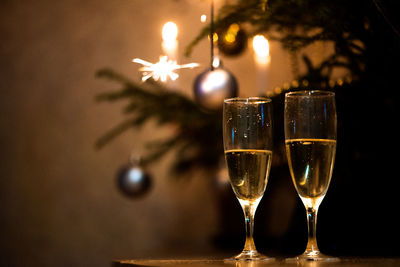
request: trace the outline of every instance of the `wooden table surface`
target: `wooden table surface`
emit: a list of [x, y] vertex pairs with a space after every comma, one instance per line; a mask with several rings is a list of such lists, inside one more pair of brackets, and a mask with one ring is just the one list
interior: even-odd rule
[[198, 267], [202, 266], [209, 267], [227, 267], [231, 266], [240, 267], [275, 267], [273, 266], [286, 267], [300, 266], [309, 267], [326, 267], [333, 266], [354, 267], [400, 267], [400, 258], [340, 258], [338, 262], [309, 262], [311, 261], [303, 262], [288, 262], [284, 259], [277, 258], [277, 260], [273, 262], [239, 262], [226, 262], [222, 259], [154, 259], [132, 260], [114, 260], [111, 266], [116, 267], [151, 266], [155, 267], [157, 266], [161, 267], [170, 266], [185, 266]]

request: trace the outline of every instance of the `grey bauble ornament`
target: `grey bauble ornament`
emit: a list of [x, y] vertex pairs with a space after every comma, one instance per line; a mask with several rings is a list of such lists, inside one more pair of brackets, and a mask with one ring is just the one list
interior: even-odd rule
[[195, 79], [194, 86], [194, 96], [197, 103], [202, 107], [207, 110], [213, 111], [217, 111], [221, 109], [224, 99], [227, 98], [236, 97], [238, 93], [238, 84], [235, 77], [227, 70], [221, 67], [216, 68], [212, 68], [208, 69], [202, 73]]
[[148, 192], [151, 186], [151, 179], [149, 174], [144, 171], [141, 167], [130, 164], [121, 168], [118, 174], [117, 179], [118, 187], [126, 196], [134, 198], [143, 196], [144, 194]]

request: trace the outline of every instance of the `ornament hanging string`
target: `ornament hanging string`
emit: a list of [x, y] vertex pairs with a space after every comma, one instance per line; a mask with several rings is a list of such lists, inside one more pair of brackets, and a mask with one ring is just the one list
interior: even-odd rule
[[210, 25], [210, 34], [209, 38], [211, 43], [211, 66], [199, 75], [196, 78], [194, 84], [194, 96], [197, 104], [206, 110], [216, 112], [220, 111], [222, 107], [222, 104], [225, 98], [237, 97], [238, 87], [236, 79], [233, 75], [219, 64], [215, 67], [214, 62], [214, 0], [211, 0]]
[[210, 21], [210, 33], [211, 51], [211, 70], [214, 70], [214, 64], [213, 66], [214, 60], [214, 0], [211, 0], [211, 4]]

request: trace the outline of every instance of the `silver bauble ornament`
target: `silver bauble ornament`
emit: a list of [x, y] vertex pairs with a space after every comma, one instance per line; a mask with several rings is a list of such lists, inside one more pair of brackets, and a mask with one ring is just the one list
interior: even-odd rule
[[148, 192], [151, 186], [151, 179], [149, 174], [144, 171], [141, 167], [130, 164], [129, 165], [122, 167], [120, 171], [118, 172], [117, 181], [119, 189], [127, 196], [132, 198], [144, 196], [143, 195]]
[[195, 79], [194, 86], [194, 96], [197, 103], [202, 107], [208, 110], [213, 111], [221, 110], [224, 99], [227, 98], [236, 97], [238, 92], [238, 84], [235, 77], [230, 72], [223, 68], [219, 67], [217, 68], [212, 68], [208, 69], [202, 73]]

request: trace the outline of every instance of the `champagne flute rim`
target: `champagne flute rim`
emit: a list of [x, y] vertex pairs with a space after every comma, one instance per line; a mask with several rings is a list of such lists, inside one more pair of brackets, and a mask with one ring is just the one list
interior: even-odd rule
[[228, 98], [224, 99], [224, 103], [236, 103], [251, 104], [255, 104], [268, 103], [273, 101], [270, 98], [266, 97], [234, 97], [232, 98]]
[[287, 92], [285, 95], [285, 97], [325, 97], [335, 96], [335, 92], [322, 90], [301, 90], [297, 91]]

